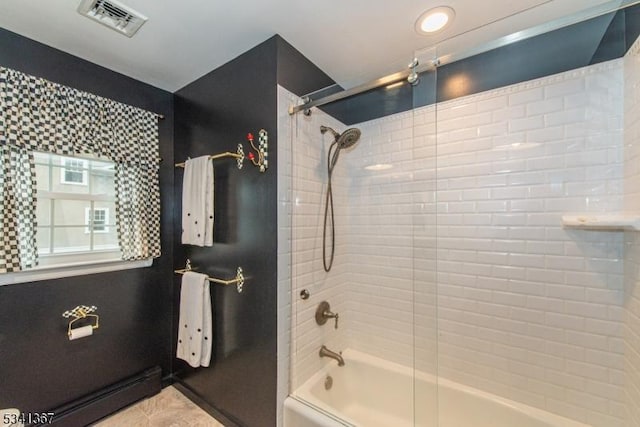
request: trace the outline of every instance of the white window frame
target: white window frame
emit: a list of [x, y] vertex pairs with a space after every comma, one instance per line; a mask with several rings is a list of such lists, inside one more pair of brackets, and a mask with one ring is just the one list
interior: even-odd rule
[[[102, 249], [71, 253], [67, 253], [39, 254], [39, 266], [18, 272], [0, 274], [0, 286], [83, 275], [148, 267], [153, 265], [153, 259], [130, 261], [121, 259], [120, 247], [112, 249]], [[71, 199], [76, 200], [88, 200], [92, 202], [101, 201], [108, 202], [114, 199], [105, 195], [86, 194], [38, 190], [38, 196], [44, 199], [63, 200]], [[61, 157], [61, 184], [64, 177], [64, 159], [69, 157], [58, 156], [49, 158], [48, 163], [37, 163], [49, 168], [49, 182], [52, 186], [53, 170], [59, 167], [56, 158]], [[84, 185], [89, 185], [88, 166], [89, 160], [75, 157], [71, 157], [75, 160], [83, 161], [83, 177]], [[66, 182], [66, 184], [81, 185], [75, 182]], [[47, 228], [56, 226], [51, 222]], [[103, 232], [93, 230], [94, 234]], [[108, 225], [108, 215], [105, 219]], [[78, 226], [84, 227], [83, 223]]]
[[[77, 185], [88, 186], [88, 162], [86, 159], [70, 157], [61, 157], [60, 162], [60, 183], [68, 185]], [[82, 182], [70, 181], [66, 181], [66, 172], [68, 168], [66, 167], [66, 163], [68, 160], [82, 162], [82, 171], [81, 169], [82, 177]], [[75, 168], [73, 169], [69, 169], [70, 172], [78, 173], [79, 171]]]
[[[99, 208], [94, 207], [92, 208], [85, 208], [85, 234], [90, 234], [92, 230], [94, 234], [105, 234], [110, 232], [109, 223], [109, 208], [97, 207]], [[95, 220], [95, 213], [98, 211], [103, 211], [105, 214], [104, 224], [102, 230], [96, 230], [93, 223]], [[93, 210], [93, 215], [90, 214]]]
[[150, 267], [153, 263], [153, 259], [148, 259], [136, 261], [124, 261], [119, 259], [117, 260], [111, 260], [72, 262], [65, 264], [59, 264], [55, 266], [48, 266], [44, 265], [18, 272], [0, 274], [0, 286], [13, 284], [55, 279], [76, 276], [132, 269]]

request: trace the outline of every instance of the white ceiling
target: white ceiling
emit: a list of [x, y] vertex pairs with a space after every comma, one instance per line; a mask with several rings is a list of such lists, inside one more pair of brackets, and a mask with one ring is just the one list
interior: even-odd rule
[[[437, 56], [471, 48], [479, 44], [592, 7], [606, 7], [622, 1], [598, 0], [334, 0], [315, 1], [285, 0], [243, 0], [239, 1], [205, 0], [119, 0], [150, 18], [133, 38], [128, 38], [78, 14], [76, 10], [80, 0], [1, 0], [0, 5], [0, 26], [17, 33], [158, 87], [173, 92], [232, 59], [275, 34], [279, 34], [345, 88], [359, 84], [405, 68], [415, 51], [437, 45]], [[414, 30], [415, 19], [425, 10], [447, 4], [457, 12], [452, 26], [436, 36], [427, 37], [418, 35]]]

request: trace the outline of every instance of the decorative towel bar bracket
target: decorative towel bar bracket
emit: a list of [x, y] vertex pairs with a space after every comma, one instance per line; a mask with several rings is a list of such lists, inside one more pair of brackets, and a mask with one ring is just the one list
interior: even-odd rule
[[[237, 269], [235, 278], [227, 280], [210, 277], [208, 276], [206, 280], [213, 283], [224, 285], [230, 285], [235, 284], [238, 294], [243, 292], [244, 279], [245, 280], [242, 267], [238, 267]], [[192, 267], [189, 259], [187, 258], [185, 268], [183, 269], [174, 270], [175, 273], [179, 274], [183, 274], [190, 271], [195, 271]]]
[[[258, 134], [258, 147], [255, 147], [253, 133], [247, 133], [247, 140], [257, 155], [251, 150], [246, 157], [263, 173], [268, 169], [268, 134], [266, 130], [261, 129]], [[243, 145], [238, 143], [236, 153], [226, 152], [209, 156], [209, 160], [213, 160], [230, 157], [236, 159], [238, 169], [242, 169], [245, 156]], [[185, 162], [175, 163], [175, 167], [185, 167]]]
[[68, 336], [71, 337], [72, 326], [76, 321], [90, 317], [94, 319], [95, 323], [91, 325], [93, 330], [99, 328], [99, 316], [96, 314], [91, 314], [97, 310], [97, 306], [89, 306], [82, 305], [74, 307], [74, 309], [63, 312], [62, 317], [67, 318], [74, 318], [69, 321], [68, 328]]
[[251, 162], [257, 167], [258, 167], [260, 172], [264, 173], [268, 167], [268, 134], [265, 129], [261, 129], [258, 134], [258, 139], [259, 143], [258, 147], [255, 146], [254, 141], [254, 137], [252, 133], [247, 133], [247, 139], [251, 146], [258, 154], [257, 159], [253, 152], [249, 152], [248, 157]]

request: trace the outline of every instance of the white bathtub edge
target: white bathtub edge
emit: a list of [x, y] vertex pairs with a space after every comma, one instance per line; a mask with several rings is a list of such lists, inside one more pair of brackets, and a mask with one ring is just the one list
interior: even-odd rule
[[[289, 396], [285, 402], [285, 413], [290, 412], [289, 417], [293, 417], [293, 412], [302, 412], [307, 424], [287, 424], [285, 414], [285, 427], [343, 427], [346, 423], [340, 423], [326, 415], [328, 411], [322, 401], [312, 397], [310, 391], [314, 384], [322, 381], [328, 374], [337, 369], [345, 369], [336, 365], [334, 361], [330, 360], [326, 362], [322, 369], [315, 374], [295, 391], [298, 398]], [[443, 378], [438, 378], [431, 374], [423, 372], [416, 372], [414, 377], [431, 384], [437, 383], [439, 387], [443, 387], [458, 391], [511, 409], [529, 417], [554, 426], [571, 427], [593, 427], [586, 424], [518, 402], [503, 397]], [[343, 355], [347, 369], [350, 361], [359, 361], [401, 375], [413, 376], [415, 372], [411, 368], [395, 363], [352, 349], [346, 349]], [[321, 424], [326, 419], [330, 419], [333, 423]], [[308, 420], [313, 420], [316, 424], [310, 424]], [[351, 421], [346, 419], [347, 425]]]
[[345, 427], [345, 424], [334, 419], [320, 410], [313, 407], [309, 404], [302, 402], [295, 397], [289, 396], [284, 400], [284, 409], [283, 413], [284, 417], [284, 427]]

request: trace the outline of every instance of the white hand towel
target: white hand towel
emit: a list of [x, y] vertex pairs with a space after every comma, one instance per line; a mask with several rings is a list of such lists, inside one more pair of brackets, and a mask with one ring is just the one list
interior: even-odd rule
[[214, 205], [214, 175], [211, 161], [206, 155], [197, 158], [186, 160], [185, 165], [182, 199], [182, 243], [200, 246], [213, 246]]
[[205, 280], [203, 293], [205, 295], [203, 307], [202, 343], [201, 350], [200, 366], [204, 367], [208, 367], [209, 365], [212, 353], [213, 323], [210, 289], [210, 281]]
[[209, 366], [212, 349], [212, 313], [210, 291], [210, 286], [206, 275], [193, 272], [187, 272], [183, 275], [180, 299], [179, 324], [177, 349], [176, 354], [177, 358], [187, 361], [192, 367]]

